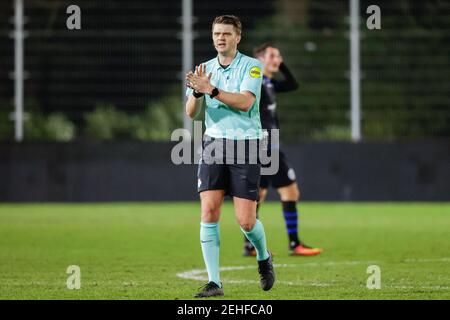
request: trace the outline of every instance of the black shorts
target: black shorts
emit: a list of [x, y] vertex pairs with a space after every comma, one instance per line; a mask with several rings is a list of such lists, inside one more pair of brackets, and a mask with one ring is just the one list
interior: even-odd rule
[[279, 150], [279, 168], [278, 172], [274, 175], [261, 175], [260, 188], [267, 188], [271, 185], [275, 189], [288, 186], [295, 182], [296, 178], [294, 169], [290, 166], [284, 153], [282, 150]]
[[[231, 159], [227, 157], [226, 153], [213, 158], [216, 160], [222, 159], [221, 163], [212, 163], [210, 154], [206, 154], [206, 148], [212, 143], [223, 143], [223, 139], [212, 139], [211, 141], [204, 141], [202, 154], [198, 168], [198, 192], [209, 190], [225, 190], [225, 194], [235, 197], [257, 201], [259, 196], [259, 190], [261, 166], [259, 161], [250, 161], [249, 148], [246, 148], [245, 159], [237, 160], [239, 157], [233, 155]], [[240, 162], [246, 162], [241, 164]]]

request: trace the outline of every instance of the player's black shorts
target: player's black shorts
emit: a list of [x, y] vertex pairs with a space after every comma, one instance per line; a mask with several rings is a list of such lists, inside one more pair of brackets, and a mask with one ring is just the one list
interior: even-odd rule
[[280, 148], [279, 153], [279, 168], [278, 172], [274, 175], [261, 175], [260, 188], [267, 188], [271, 185], [275, 189], [288, 186], [295, 182], [296, 178], [294, 169], [290, 166], [284, 153]]
[[248, 147], [248, 139], [246, 143], [245, 154], [239, 155], [235, 146], [234, 151], [231, 155], [225, 152], [211, 155], [210, 149], [215, 143], [215, 146], [222, 145], [224, 150], [227, 142], [233, 144], [234, 140], [208, 138], [212, 140], [203, 142], [203, 150], [198, 169], [198, 192], [209, 190], [225, 190], [225, 194], [235, 197], [257, 201], [259, 196], [259, 190], [261, 166], [257, 158], [256, 159], [251, 155], [253, 154]]

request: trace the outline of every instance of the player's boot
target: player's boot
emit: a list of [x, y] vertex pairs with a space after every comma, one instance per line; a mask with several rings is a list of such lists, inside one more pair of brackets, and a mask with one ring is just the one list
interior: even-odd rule
[[272, 288], [275, 281], [275, 274], [273, 266], [272, 255], [269, 251], [269, 258], [266, 258], [268, 259], [262, 261], [258, 261], [258, 271], [260, 275], [260, 285], [263, 290], [266, 291], [270, 290]]
[[305, 244], [301, 242], [298, 243], [298, 244], [292, 247], [290, 247], [290, 255], [293, 256], [314, 256], [319, 254], [323, 252], [323, 249], [319, 248], [315, 248], [308, 246]]
[[246, 257], [256, 257], [257, 253], [256, 254], [256, 250], [252, 244], [251, 244], [248, 240], [244, 242], [243, 256]]
[[204, 285], [200, 290], [195, 296], [195, 298], [204, 298], [216, 296], [222, 296], [224, 295], [223, 286], [219, 287], [215, 282], [211, 281]]

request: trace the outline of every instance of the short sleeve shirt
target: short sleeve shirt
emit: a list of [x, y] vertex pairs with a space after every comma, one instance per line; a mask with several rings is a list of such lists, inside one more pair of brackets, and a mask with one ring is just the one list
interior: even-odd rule
[[[258, 60], [247, 56], [237, 52], [237, 53], [231, 64], [225, 68], [221, 66], [217, 57], [206, 62], [206, 74], [212, 73], [211, 84], [216, 87], [224, 91], [232, 93], [237, 93], [248, 91], [254, 94], [256, 98], [251, 108], [246, 112], [237, 109], [229, 106], [216, 99], [211, 99], [209, 95], [205, 95], [206, 110], [205, 111], [205, 123], [206, 129], [205, 134], [214, 138], [224, 138], [233, 140], [254, 139], [262, 139], [262, 133], [259, 108], [261, 94], [262, 80], [262, 65]], [[187, 89], [186, 96], [192, 94], [193, 89]]]

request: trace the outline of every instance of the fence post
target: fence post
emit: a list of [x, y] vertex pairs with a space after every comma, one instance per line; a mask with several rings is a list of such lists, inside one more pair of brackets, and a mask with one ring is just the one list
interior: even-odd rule
[[13, 117], [15, 124], [15, 140], [20, 143], [23, 139], [24, 133], [23, 127], [24, 117], [24, 37], [25, 37], [23, 28], [24, 22], [24, 15], [23, 0], [14, 0], [14, 9], [15, 13], [14, 18], [14, 29], [12, 36], [15, 42], [14, 60], [15, 68], [13, 76], [15, 84], [14, 100], [15, 110]]
[[350, 0], [350, 56], [351, 74], [350, 78], [351, 92], [351, 135], [352, 141], [357, 142], [361, 141], [361, 106], [360, 71], [360, 30], [359, 32], [360, 24], [360, 7], [359, 0]]
[[[185, 93], [186, 89], [185, 82], [185, 74], [190, 70], [192, 70], [193, 64], [193, 0], [182, 0], [182, 70], [181, 74], [182, 92], [182, 101], [185, 102], [186, 100]], [[184, 102], [183, 105], [183, 120], [184, 128], [192, 132], [192, 123], [191, 119], [187, 116], [184, 110]]]

